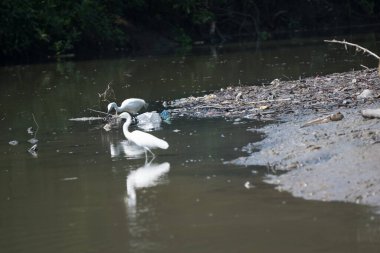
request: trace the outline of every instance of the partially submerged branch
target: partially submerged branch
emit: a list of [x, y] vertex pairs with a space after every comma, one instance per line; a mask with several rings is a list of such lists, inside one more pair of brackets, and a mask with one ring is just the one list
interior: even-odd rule
[[89, 108], [87, 108], [87, 110], [99, 113], [109, 116], [113, 117], [112, 116], [114, 115], [108, 113], [96, 110]]
[[347, 45], [355, 47], [357, 51], [363, 51], [361, 52], [366, 53], [374, 57], [378, 60], [380, 60], [380, 57], [376, 54], [369, 50], [356, 44], [345, 41], [339, 41], [334, 39], [332, 40], [324, 40], [324, 42], [333, 43], [341, 44], [345, 45], [346, 50], [347, 49]]
[[111, 100], [115, 100], [115, 95], [114, 91], [111, 86], [112, 81], [108, 83], [107, 87], [103, 93], [98, 93], [99, 97], [102, 101], [107, 101], [109, 102]]
[[35, 123], [37, 127], [34, 135], [34, 137], [35, 139], [39, 128], [39, 126], [35, 118], [34, 113], [32, 113], [32, 116]]

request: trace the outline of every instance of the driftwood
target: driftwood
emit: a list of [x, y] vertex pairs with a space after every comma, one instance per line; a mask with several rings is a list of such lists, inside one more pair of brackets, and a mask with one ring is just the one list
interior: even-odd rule
[[318, 124], [327, 123], [333, 121], [338, 121], [343, 119], [344, 117], [342, 113], [338, 112], [339, 113], [332, 114], [325, 117], [320, 118], [312, 120], [307, 122], [303, 125], [302, 124], [301, 128], [309, 126]]
[[93, 121], [100, 120], [104, 120], [104, 117], [82, 117], [80, 118], [70, 118], [69, 121]]
[[376, 54], [369, 50], [356, 44], [344, 41], [339, 41], [334, 39], [332, 40], [324, 40], [324, 42], [332, 43], [336, 43], [345, 45], [346, 50], [347, 49], [347, 45], [355, 47], [357, 51], [363, 51], [361, 52], [366, 53], [374, 57], [378, 60], [380, 60], [380, 57]]
[[[336, 43], [345, 45], [346, 51], [347, 49], [347, 45], [355, 47], [357, 51], [362, 51], [363, 53], [367, 53], [367, 54], [372, 56], [379, 60], [378, 69], [378, 73], [380, 76], [380, 56], [379, 56], [371, 51], [367, 49], [356, 44], [344, 41], [339, 41], [334, 39], [332, 40], [324, 40], [324, 42], [332, 43]], [[368, 67], [361, 65], [363, 67], [367, 69], [368, 69]]]
[[361, 111], [362, 116], [366, 118], [380, 118], [380, 108], [376, 109], [366, 109]]

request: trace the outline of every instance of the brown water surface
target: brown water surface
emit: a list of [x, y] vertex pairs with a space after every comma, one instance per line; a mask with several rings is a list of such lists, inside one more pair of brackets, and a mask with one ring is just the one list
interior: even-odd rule
[[[239, 84], [265, 84], [276, 78], [282, 79], [358, 69], [360, 64], [375, 68], [376, 64], [371, 58], [352, 54], [323, 43], [319, 40], [269, 42], [256, 49], [256, 45], [234, 45], [208, 49], [201, 53], [185, 56], [143, 57], [1, 67], [0, 73], [0, 248], [2, 252], [242, 252], [380, 252], [380, 219], [376, 209], [352, 204], [305, 201], [277, 191], [261, 181], [271, 171], [261, 166], [240, 167], [223, 163], [245, 154], [240, 149], [248, 143], [261, 140], [264, 136], [246, 129], [262, 127], [263, 122], [241, 120], [235, 122], [218, 119], [203, 120], [179, 118], [151, 133], [167, 140], [170, 145], [170, 149], [154, 151], [159, 155], [150, 163], [146, 165], [144, 154], [136, 155], [119, 130], [104, 131], [100, 122], [71, 122], [68, 118], [94, 116], [87, 108], [105, 110], [105, 103], [99, 101], [98, 96], [111, 81], [119, 102], [128, 97], [142, 97], [150, 103], [148, 110], [160, 109], [161, 101], [193, 95], [201, 95], [208, 91]], [[27, 133], [27, 128], [35, 125], [33, 114], [39, 126], [35, 136], [38, 140], [38, 156], [34, 157], [26, 151], [33, 145], [26, 141], [34, 136]], [[127, 196], [127, 181], [135, 193], [136, 199]], [[376, 40], [368, 40], [367, 48], [376, 47]], [[16, 139], [20, 144], [13, 146], [7, 143]]]

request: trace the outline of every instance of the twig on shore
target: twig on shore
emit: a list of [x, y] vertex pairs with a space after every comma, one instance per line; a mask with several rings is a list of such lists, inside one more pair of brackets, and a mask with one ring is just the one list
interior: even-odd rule
[[370, 68], [362, 64], [360, 64], [360, 66], [367, 70], [371, 69]]
[[302, 125], [301, 128], [302, 128], [318, 124], [327, 123], [333, 121], [338, 121], [343, 119], [344, 117], [342, 113], [338, 112], [338, 113], [333, 114], [323, 117], [309, 121]]
[[378, 60], [380, 60], [380, 57], [376, 54], [367, 49], [356, 44], [345, 41], [339, 41], [334, 39], [332, 40], [324, 40], [324, 42], [332, 43], [336, 43], [345, 45], [346, 50], [347, 49], [346, 45], [355, 47], [358, 51], [363, 51], [361, 52], [366, 53], [374, 57]]
[[[289, 101], [293, 99], [290, 98], [285, 98], [281, 99], [270, 99], [266, 100], [256, 101], [247, 102], [247, 104], [251, 104], [266, 103], [271, 102], [269, 103], [276, 102]], [[294, 101], [299, 102], [298, 100], [294, 100]]]

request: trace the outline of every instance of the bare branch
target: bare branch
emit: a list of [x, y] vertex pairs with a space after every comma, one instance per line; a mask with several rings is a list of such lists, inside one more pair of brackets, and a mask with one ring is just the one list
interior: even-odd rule
[[334, 39], [332, 40], [324, 40], [324, 42], [332, 43], [336, 43], [345, 45], [346, 50], [347, 49], [347, 45], [355, 47], [358, 51], [363, 51], [363, 53], [366, 53], [374, 57], [379, 60], [380, 60], [380, 57], [376, 54], [367, 49], [356, 44], [344, 41], [339, 41]]
[[35, 130], [34, 138], [35, 138], [39, 129], [39, 126], [35, 118], [34, 113], [32, 113], [32, 116], [35, 123], [37, 127], [36, 132]]
[[108, 83], [107, 87], [103, 93], [98, 93], [100, 99], [101, 97], [102, 101], [109, 101], [109, 99], [113, 99], [113, 100], [115, 99], [115, 95], [114, 91], [111, 86], [112, 81]]
[[108, 116], [113, 116], [113, 115], [108, 113], [96, 110], [89, 108], [87, 108], [87, 110], [99, 113], [104, 114]]

